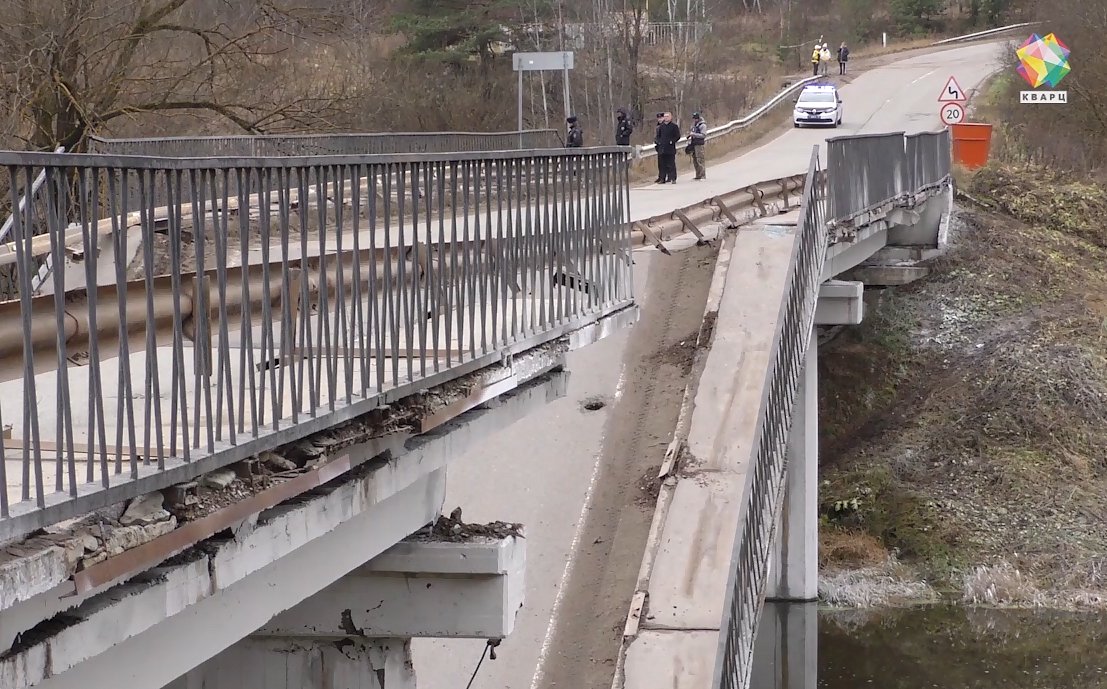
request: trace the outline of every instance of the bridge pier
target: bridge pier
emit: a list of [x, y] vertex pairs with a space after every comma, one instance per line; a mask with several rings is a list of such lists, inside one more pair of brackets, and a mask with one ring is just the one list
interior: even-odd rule
[[332, 687], [346, 689], [415, 689], [416, 681], [412, 659], [410, 638], [381, 639], [345, 638], [325, 640], [296, 637], [261, 637], [251, 636], [237, 643], [210, 660], [167, 685], [164, 689], [301, 689], [319, 687]]
[[777, 529], [777, 540], [769, 570], [766, 592], [766, 600], [801, 601], [815, 601], [818, 596], [818, 433], [817, 332], [813, 327], [797, 394], [789, 440], [783, 505]]

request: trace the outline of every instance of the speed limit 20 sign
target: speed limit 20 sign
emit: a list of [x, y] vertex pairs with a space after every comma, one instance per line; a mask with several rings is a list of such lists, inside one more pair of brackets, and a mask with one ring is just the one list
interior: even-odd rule
[[946, 125], [952, 125], [961, 123], [965, 117], [965, 112], [963, 107], [958, 103], [943, 103], [940, 112], [941, 121]]

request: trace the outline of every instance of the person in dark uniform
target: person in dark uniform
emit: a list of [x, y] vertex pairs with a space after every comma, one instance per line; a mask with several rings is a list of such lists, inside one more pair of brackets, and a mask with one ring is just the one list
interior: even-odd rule
[[577, 116], [572, 115], [566, 119], [569, 128], [567, 134], [565, 147], [583, 147], [583, 132], [578, 122]]
[[671, 112], [659, 113], [659, 120], [655, 145], [658, 155], [659, 178], [657, 183], [661, 184], [668, 183], [677, 183], [677, 169], [676, 165], [677, 143], [681, 137], [680, 127], [672, 119]]
[[621, 146], [626, 146], [630, 145], [630, 138], [634, 128], [631, 123], [626, 109], [621, 107], [616, 110], [617, 115], [617, 119], [615, 135], [615, 144]]

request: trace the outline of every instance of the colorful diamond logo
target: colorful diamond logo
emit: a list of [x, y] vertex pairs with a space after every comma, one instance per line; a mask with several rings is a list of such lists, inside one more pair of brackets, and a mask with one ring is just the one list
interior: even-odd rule
[[1036, 88], [1044, 84], [1054, 88], [1071, 69], [1068, 62], [1068, 57], [1071, 51], [1050, 32], [1044, 38], [1034, 33], [1015, 51], [1020, 63], [1017, 70], [1032, 87]]

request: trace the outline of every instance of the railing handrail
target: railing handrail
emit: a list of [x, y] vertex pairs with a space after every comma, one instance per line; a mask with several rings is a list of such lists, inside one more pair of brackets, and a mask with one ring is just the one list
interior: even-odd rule
[[818, 147], [814, 147], [806, 177], [788, 281], [779, 310], [748, 463], [728, 574], [713, 677], [713, 689], [748, 689], [751, 676], [757, 623], [762, 609], [770, 559], [776, 536], [776, 524], [783, 501], [787, 447], [796, 398], [814, 323], [814, 314], [828, 246], [838, 238], [830, 236], [831, 225], [822, 214], [835, 212], [835, 200], [849, 202], [847, 210], [856, 214], [857, 203], [872, 205], [874, 194], [891, 189], [892, 196], [876, 203], [888, 203], [947, 182], [949, 178], [949, 129], [905, 135], [901, 132], [828, 139], [827, 206], [821, 204]]
[[191, 157], [125, 155], [98, 153], [49, 153], [26, 151], [0, 151], [0, 166], [69, 166], [79, 168], [175, 169], [186, 170], [215, 169], [219, 170], [245, 167], [278, 169], [311, 166], [385, 165], [391, 164], [513, 159], [586, 157], [596, 154], [629, 154], [625, 147], [610, 145], [581, 148], [552, 148], [446, 152], [369, 154], [278, 156], [213, 156]]
[[[748, 126], [757, 120], [787, 97], [807, 84], [822, 77], [810, 76], [801, 79], [787, 86], [766, 102], [750, 113], [740, 118], [707, 130], [707, 141]], [[637, 156], [642, 158], [654, 156], [657, 154], [653, 144], [642, 144], [634, 147]], [[689, 141], [690, 137], [686, 135], [679, 140], [678, 144]]]
[[1025, 23], [1015, 24], [965, 35], [941, 40], [935, 42], [930, 45], [936, 46], [959, 42], [975, 40], [992, 36], [1007, 32], [1040, 24], [1042, 22], [1027, 22]]
[[[745, 689], [749, 684], [753, 650], [753, 635], [764, 598], [764, 591], [779, 502], [776, 498], [783, 490], [785, 453], [795, 398], [813, 323], [819, 282], [827, 247], [825, 224], [820, 221], [818, 146], [813, 146], [790, 263], [788, 283], [780, 304], [769, 360], [770, 365], [761, 394], [732, 551], [713, 675], [713, 689]], [[770, 490], [778, 495], [767, 497], [761, 511], [755, 511], [753, 503], [758, 490]], [[771, 421], [773, 437], [767, 437]], [[747, 552], [753, 547], [760, 549], [757, 553]]]
[[836, 137], [827, 140], [828, 224], [831, 228], [848, 225], [856, 219], [898, 198], [914, 194], [925, 188], [948, 180], [950, 176], [950, 129], [944, 128], [938, 131], [909, 134], [893, 132]]
[[[44, 168], [34, 180], [31, 187], [30, 194], [22, 194], [16, 210], [11, 213], [0, 229], [0, 242], [2, 242], [8, 234], [13, 226], [16, 214], [24, 212], [28, 198], [32, 196], [40, 189], [46, 178], [46, 173]], [[58, 146], [54, 151], [55, 154], [65, 152], [65, 146]]]
[[257, 135], [241, 134], [194, 136], [142, 137], [102, 137], [90, 134], [88, 140], [106, 144], [121, 143], [171, 142], [237, 140], [305, 140], [331, 138], [365, 138], [369, 139], [384, 138], [426, 138], [442, 136], [491, 137], [504, 137], [531, 134], [559, 134], [558, 130], [550, 128], [495, 132], [450, 131], [440, 132], [369, 132], [314, 134], [295, 133], [285, 134], [261, 134]]
[[[630, 253], [628, 150], [615, 146], [588, 149], [250, 159], [240, 158], [180, 159], [61, 153], [0, 152], [0, 164], [11, 167], [13, 201], [30, 184], [36, 165], [46, 167], [44, 222], [28, 227], [18, 216], [12, 230], [18, 298], [4, 304], [4, 374], [0, 424], [27, 430], [18, 438], [0, 436], [0, 450], [22, 454], [22, 471], [9, 472], [0, 461], [0, 540], [6, 540], [101, 507], [169, 487], [368, 413], [386, 404], [498, 363], [633, 308]], [[418, 218], [391, 214], [405, 203], [387, 195], [389, 166], [399, 161], [417, 167], [415, 172], [459, 168], [431, 190]], [[339, 189], [351, 179], [358, 192], [350, 208], [337, 202], [330, 213], [299, 213], [289, 207], [295, 189]], [[56, 270], [53, 295], [34, 298], [31, 281], [41, 264], [30, 250], [41, 223], [55, 268], [73, 254], [84, 258], [73, 270]], [[121, 223], [137, 204], [135, 235], [165, 241], [168, 257], [144, 240], [134, 260], [121, 231], [105, 246], [94, 228], [100, 209], [109, 208], [111, 223]], [[217, 183], [233, 170], [264, 184], [268, 208], [256, 219], [232, 210], [230, 200], [254, 193], [247, 185]], [[475, 190], [466, 183], [500, 164], [509, 172]], [[73, 219], [81, 229], [78, 246], [64, 246], [60, 232]], [[245, 257], [261, 250], [262, 264], [232, 266], [231, 253]], [[182, 217], [199, 207], [198, 222], [185, 236]], [[164, 220], [150, 211], [161, 197], [170, 204]], [[98, 287], [78, 293], [65, 289], [73, 281]], [[361, 232], [384, 218], [385, 231]], [[108, 283], [100, 283], [101, 268], [115, 273]], [[59, 404], [36, 405], [40, 392]], [[91, 363], [88, 367], [69, 366], [74, 357]]]

